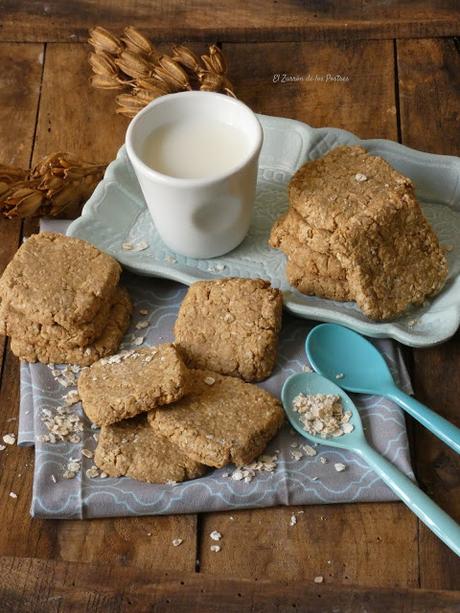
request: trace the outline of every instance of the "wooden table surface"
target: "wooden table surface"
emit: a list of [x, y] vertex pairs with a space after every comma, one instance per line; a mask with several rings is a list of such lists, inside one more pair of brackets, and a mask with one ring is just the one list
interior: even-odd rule
[[[113, 94], [88, 87], [87, 28], [98, 24], [119, 30], [127, 24], [137, 25], [156, 42], [194, 40], [197, 48], [204, 42], [220, 41], [230, 64], [230, 75], [239, 97], [257, 112], [300, 119], [314, 126], [333, 126], [347, 129], [364, 138], [388, 138], [428, 152], [458, 155], [460, 138], [460, 42], [460, 19], [457, 2], [379, 1], [330, 2], [286, 0], [216, 3], [208, 1], [65, 1], [3, 0], [0, 4], [0, 162], [26, 167], [48, 152], [65, 149], [91, 161], [110, 161], [123, 141], [127, 120], [114, 114]], [[0, 497], [3, 512], [0, 524], [0, 611], [226, 611], [447, 611], [460, 610], [460, 561], [401, 503], [306, 506], [295, 527], [289, 527], [289, 518], [296, 507], [180, 516], [78, 521], [47, 521], [30, 518], [33, 449], [10, 447], [0, 453]], [[417, 397], [460, 426], [460, 338], [459, 334], [439, 347], [406, 352]], [[412, 421], [409, 426], [413, 461], [419, 484], [448, 512], [460, 522], [460, 461], [452, 451]], [[1, 340], [0, 433], [16, 430], [19, 394], [18, 362]], [[25, 235], [35, 229], [36, 223], [0, 220], [0, 271], [5, 267]], [[210, 553], [209, 533], [216, 529], [223, 534], [221, 553]], [[307, 81], [308, 75], [345, 75], [347, 81]], [[274, 73], [305, 77], [293, 83], [273, 83]], [[177, 549], [170, 542], [177, 536], [185, 540]], [[317, 574], [325, 576], [322, 586], [312, 582]]]

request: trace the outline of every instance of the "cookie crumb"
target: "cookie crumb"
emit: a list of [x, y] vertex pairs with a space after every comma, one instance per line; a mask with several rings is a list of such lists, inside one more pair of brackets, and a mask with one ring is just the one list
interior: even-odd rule
[[362, 173], [357, 173], [354, 178], [355, 178], [356, 181], [360, 183], [363, 182], [367, 181], [368, 177]]
[[18, 496], [17, 495], [15, 492], [11, 491], [9, 494], [10, 497], [14, 499], [17, 499]]
[[3, 436], [3, 441], [8, 445], [14, 445], [16, 442], [16, 435], [13, 433], [8, 433], [4, 435]]
[[147, 328], [149, 325], [149, 321], [147, 320], [142, 320], [144, 321], [139, 321], [135, 326], [136, 330], [137, 328], [138, 330]]
[[221, 551], [221, 546], [219, 545], [211, 545], [210, 548], [211, 551], [216, 553]]
[[222, 537], [222, 534], [219, 532], [215, 530], [211, 532], [210, 535], [209, 535], [211, 539], [215, 541], [219, 541]]
[[172, 545], [175, 547], [177, 547], [181, 545], [184, 541], [182, 538], [176, 538], [172, 540]]
[[344, 373], [337, 373], [335, 376], [336, 379], [339, 380], [344, 378]]
[[297, 516], [296, 518], [295, 514], [292, 514], [290, 518], [290, 520], [289, 524], [291, 527], [296, 525], [297, 523]]
[[323, 583], [324, 579], [323, 576], [316, 576], [314, 579], [314, 583], [319, 584]]

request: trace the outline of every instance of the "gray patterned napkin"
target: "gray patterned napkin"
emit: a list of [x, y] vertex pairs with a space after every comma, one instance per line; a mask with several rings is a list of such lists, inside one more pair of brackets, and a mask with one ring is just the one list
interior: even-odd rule
[[[71, 407], [83, 420], [84, 426], [80, 442], [44, 443], [39, 437], [48, 432], [42, 421], [43, 410], [52, 415], [64, 402], [64, 395], [75, 387], [63, 387], [47, 365], [21, 363], [21, 397], [18, 441], [20, 445], [35, 445], [35, 460], [31, 515], [48, 518], [84, 518], [158, 514], [190, 513], [243, 508], [323, 503], [394, 500], [395, 496], [360, 458], [350, 453], [318, 445], [315, 456], [307, 456], [302, 449], [304, 440], [286, 425], [268, 447], [266, 455], [278, 457], [274, 471], [255, 471], [253, 478], [237, 480], [234, 466], [211, 471], [202, 478], [177, 485], [150, 485], [127, 478], [90, 478], [85, 473], [94, 463], [80, 453], [83, 448], [95, 450], [94, 430], [82, 412], [81, 403]], [[134, 318], [126, 339], [134, 335], [144, 337], [145, 346], [173, 340], [173, 326], [180, 303], [187, 289], [183, 286], [171, 281], [125, 275], [123, 282], [128, 288], [135, 304]], [[369, 442], [409, 476], [413, 478], [409, 460], [408, 445], [403, 414], [391, 401], [378, 396], [355, 396]], [[289, 374], [301, 371], [307, 363], [304, 352], [304, 340], [313, 323], [284, 314], [277, 364], [271, 377], [259, 385], [279, 397], [282, 384]], [[411, 391], [409, 379], [397, 345], [389, 340], [379, 340], [374, 342], [383, 353], [394, 375], [406, 391]], [[71, 459], [81, 460], [82, 469], [74, 479], [64, 479], [62, 475]], [[146, 329], [136, 329], [136, 323], [148, 319], [149, 324]], [[343, 472], [337, 472], [333, 466], [339, 461], [347, 466]], [[140, 309], [148, 310], [149, 316], [139, 314]]]

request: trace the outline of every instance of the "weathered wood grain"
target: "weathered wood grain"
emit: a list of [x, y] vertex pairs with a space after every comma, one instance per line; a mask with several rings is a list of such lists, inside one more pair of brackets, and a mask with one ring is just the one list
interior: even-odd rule
[[[394, 60], [393, 43], [388, 41], [325, 42], [265, 44], [224, 44], [223, 49], [229, 62], [229, 72], [238, 96], [257, 112], [297, 119], [316, 127], [332, 126], [353, 131], [362, 138], [380, 137], [387, 138], [397, 138], [394, 87]], [[333, 80], [338, 77], [346, 80]]]
[[2, 609], [11, 613], [40, 613], [57, 612], [75, 613], [83, 611], [94, 613], [150, 612], [199, 613], [221, 612], [230, 613], [284, 613], [297, 610], [307, 613], [322, 611], [336, 611], [342, 613], [355, 613], [359, 611], [371, 611], [375, 613], [401, 613], [411, 611], [449, 613], [460, 610], [460, 592], [436, 591], [395, 588], [368, 589], [361, 587], [318, 585], [310, 581], [287, 583], [210, 577], [200, 574], [172, 573], [167, 577], [131, 567], [60, 562], [2, 557], [0, 561], [0, 587]]
[[[188, 516], [86, 521], [45, 521], [31, 518], [29, 512], [32, 483], [33, 451], [25, 449], [9, 449], [1, 457], [5, 463], [0, 474], [0, 499], [4, 501], [4, 522], [0, 523], [0, 553], [75, 561], [96, 561], [109, 564], [134, 564], [147, 569], [193, 571], [195, 567], [196, 547], [196, 516]], [[87, 47], [80, 44], [49, 44], [46, 49], [41, 99], [34, 149], [34, 162], [43, 155], [58, 150], [69, 151], [85, 159], [96, 161], [108, 161], [114, 157], [124, 138], [127, 120], [115, 114], [113, 108], [113, 96], [91, 88], [88, 83]], [[9, 353], [6, 363], [0, 394], [0, 420], [17, 415], [19, 391], [18, 361]], [[179, 548], [172, 547], [172, 540], [177, 537], [185, 539]], [[28, 234], [36, 228], [36, 222], [28, 222], [25, 227]], [[8, 497], [9, 490], [13, 490], [19, 495], [17, 501]], [[4, 421], [2, 432], [9, 430]], [[34, 133], [31, 125], [30, 136]]]
[[277, 0], [270, 2], [262, 0], [222, 2], [218, 3], [211, 0], [195, 0], [187, 2], [180, 0], [157, 0], [153, 3], [134, 0], [115, 2], [108, 0], [49, 0], [43, 3], [32, 0], [2, 0], [0, 16], [0, 36], [2, 40], [47, 41], [66, 41], [85, 40], [88, 28], [96, 24], [119, 29], [129, 24], [142, 28], [158, 40], [170, 40], [172, 31], [175, 37], [199, 40], [215, 39], [225, 41], [272, 41], [324, 39], [379, 38], [445, 36], [458, 34], [460, 22], [458, 4], [453, 0], [427, 3], [420, 0], [365, 2], [359, 0], [319, 2], [315, 0], [300, 2], [296, 0]]
[[[295, 579], [312, 580], [315, 575], [323, 575], [327, 583], [342, 584], [416, 586], [417, 582], [417, 520], [403, 505], [396, 504], [329, 505], [216, 514], [207, 514], [201, 519], [200, 554], [202, 572], [222, 576], [236, 575], [248, 578]], [[393, 44], [388, 40], [349, 43], [298, 43], [235, 45], [224, 44], [238, 95], [256, 111], [299, 119], [316, 126], [330, 125], [344, 128], [366, 137], [397, 138], [397, 123], [395, 114]], [[283, 72], [304, 75], [347, 74], [349, 82], [300, 81], [283, 84], [272, 83], [272, 74]], [[216, 528], [223, 534], [221, 553], [211, 553], [209, 533]], [[295, 527], [289, 527], [291, 514], [303, 510]]]
[[[418, 41], [397, 41], [402, 140], [404, 144], [422, 150], [443, 154], [460, 155], [460, 56], [458, 48], [454, 40], [422, 40]], [[460, 335], [458, 332], [450, 341], [434, 348], [414, 351], [414, 384], [416, 397], [456, 424], [460, 426], [460, 414], [458, 408], [458, 394], [460, 387]], [[415, 449], [417, 476], [421, 483], [437, 502], [458, 521], [460, 521], [460, 463], [458, 455], [423, 428], [415, 425]], [[420, 524], [420, 579], [422, 587], [437, 588], [457, 588], [460, 584], [460, 560], [427, 529]]]

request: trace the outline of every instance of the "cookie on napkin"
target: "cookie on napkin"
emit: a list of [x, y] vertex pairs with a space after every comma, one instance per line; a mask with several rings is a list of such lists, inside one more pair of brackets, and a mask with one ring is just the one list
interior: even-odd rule
[[263, 452], [267, 444], [277, 432], [284, 420], [284, 413], [279, 401], [269, 393], [255, 385], [246, 383], [235, 377], [224, 376], [208, 370], [191, 370], [192, 386], [190, 394], [170, 406], [148, 413], [148, 420], [152, 428], [182, 450], [187, 456], [196, 461], [214, 467], [222, 467], [231, 462], [240, 466], [251, 462]]
[[199, 477], [205, 473], [207, 467], [192, 460], [168, 440], [154, 431], [148, 424], [145, 415], [140, 416], [101, 428], [94, 458], [95, 464], [111, 477], [127, 476], [142, 481], [154, 483], [180, 482]]
[[257, 381], [267, 378], [271, 373], [275, 363], [282, 313], [282, 296], [280, 291], [271, 287], [269, 282], [259, 279], [228, 278], [220, 280], [195, 282], [190, 287], [181, 305], [175, 327], [176, 343], [188, 366], [213, 370], [222, 374], [237, 376], [247, 381]]
[[150, 410], [161, 405], [165, 405], [180, 399], [188, 391], [190, 384], [190, 375], [180, 356], [172, 344], [163, 344], [156, 347], [129, 350], [100, 360], [81, 373], [78, 382], [78, 389], [85, 413], [97, 426], [108, 425]]

